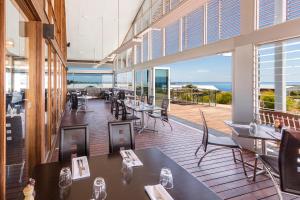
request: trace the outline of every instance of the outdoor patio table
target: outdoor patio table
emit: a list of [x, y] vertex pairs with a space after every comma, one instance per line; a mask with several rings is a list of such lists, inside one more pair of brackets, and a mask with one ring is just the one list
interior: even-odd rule
[[[232, 131], [239, 137], [252, 139], [261, 141], [261, 152], [262, 154], [266, 154], [266, 141], [281, 141], [281, 134], [276, 132], [275, 131], [274, 127], [263, 125], [258, 125], [258, 129], [257, 130], [254, 134], [250, 134], [249, 130], [250, 126], [246, 124], [237, 124], [230, 121], [225, 121], [225, 125], [226, 124], [231, 127]], [[261, 169], [263, 170], [258, 171], [257, 174], [261, 174], [265, 172], [265, 170]], [[248, 166], [255, 167], [251, 164], [247, 163]], [[253, 176], [252, 174], [249, 178]]]
[[140, 129], [138, 133], [142, 133], [144, 130], [155, 131], [155, 130], [148, 128], [145, 123], [145, 113], [148, 112], [161, 111], [162, 109], [162, 108], [157, 106], [149, 105], [145, 103], [140, 103], [140, 105], [136, 105], [136, 103], [135, 101], [131, 101], [131, 103], [127, 102], [125, 102], [125, 105], [130, 109], [131, 109], [136, 112], [141, 112], [141, 125]]
[[[211, 190], [205, 185], [190, 174], [158, 149], [154, 148], [149, 149], [136, 150], [135, 153], [142, 162], [143, 166], [133, 168], [133, 173], [130, 181], [124, 182], [122, 172], [121, 174], [122, 160], [121, 154], [96, 156], [88, 158], [90, 171], [90, 177], [72, 182], [69, 192], [65, 194], [64, 199], [80, 200], [85, 199], [91, 199], [93, 188], [93, 182], [96, 177], [103, 177], [107, 187], [107, 200], [133, 199], [142, 200], [148, 200], [149, 198], [144, 190], [144, 186], [149, 185], [154, 185], [159, 183], [160, 170], [164, 167], [170, 168], [174, 181], [174, 187], [167, 190], [172, 197], [177, 200], [220, 200], [220, 198]], [[36, 181], [36, 194], [35, 199], [40, 200], [60, 199], [60, 192], [58, 184], [59, 174], [62, 167], [70, 166], [70, 163], [61, 163], [57, 162], [53, 163], [41, 164], [36, 167], [34, 171], [34, 177]]]

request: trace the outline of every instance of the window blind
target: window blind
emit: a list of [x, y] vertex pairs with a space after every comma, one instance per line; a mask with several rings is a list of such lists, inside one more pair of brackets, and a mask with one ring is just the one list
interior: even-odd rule
[[221, 16], [221, 24], [220, 22], [221, 30], [221, 39], [227, 39], [235, 36], [240, 35], [240, 0], [221, 0], [221, 10], [220, 8]]
[[166, 55], [168, 55], [173, 54], [178, 52], [179, 48], [179, 21], [176, 22], [166, 27], [165, 32], [166, 32], [165, 47]]
[[289, 20], [295, 19], [300, 17], [300, 1], [298, 0], [286, 0], [287, 6], [286, 5], [287, 12], [286, 10], [287, 15], [286, 17], [288, 21]]
[[207, 11], [207, 42], [210, 43], [217, 41], [220, 39], [220, 29], [219, 25], [220, 21], [220, 16], [219, 12], [220, 8], [220, 0], [211, 0], [208, 2]]
[[143, 37], [143, 62], [149, 61], [148, 60], [148, 33], [146, 33]]
[[162, 56], [162, 31], [160, 30], [152, 30], [152, 59], [154, 59], [158, 58]]
[[202, 7], [192, 12], [188, 15], [183, 18], [182, 39], [183, 50], [198, 47], [202, 45], [203, 45], [204, 41], [204, 7]]
[[136, 62], [137, 64], [141, 63], [141, 45], [136, 45]]
[[163, 14], [163, 0], [157, 0], [153, 2], [152, 3], [152, 14], [151, 19], [152, 17], [152, 23], [155, 22], [161, 18]]
[[262, 28], [274, 25], [275, 23], [275, 0], [258, 0], [259, 6], [259, 10], [258, 15], [259, 13], [259, 19], [258, 24], [259, 22], [259, 28]]

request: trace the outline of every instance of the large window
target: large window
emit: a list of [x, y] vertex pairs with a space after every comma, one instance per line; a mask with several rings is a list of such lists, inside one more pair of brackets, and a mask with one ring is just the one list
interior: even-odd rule
[[28, 123], [30, 114], [30, 107], [35, 105], [29, 105], [32, 99], [30, 95], [34, 86], [29, 85], [29, 74], [31, 70], [29, 70], [29, 52], [28, 50], [29, 38], [20, 33], [24, 33], [25, 23], [27, 20], [20, 10], [10, 0], [6, 0], [6, 58], [5, 62], [6, 66], [6, 83], [5, 87], [6, 95], [6, 170], [7, 174], [6, 179], [6, 183], [7, 199], [19, 199], [24, 197], [20, 195], [22, 191], [17, 191], [22, 185], [28, 174], [25, 166], [29, 163], [26, 162], [26, 143], [27, 135], [31, 125]]
[[112, 76], [111, 74], [107, 74], [89, 73], [68, 73], [67, 81], [68, 83], [68, 88], [72, 89], [76, 89], [90, 87], [107, 88], [111, 88], [112, 86]]
[[257, 84], [256, 91], [258, 100], [257, 104], [257, 112], [266, 111], [286, 112], [291, 114], [300, 115], [300, 45], [300, 38], [262, 45], [258, 47], [258, 59]]
[[118, 88], [130, 90], [133, 90], [133, 72], [124, 72], [126, 73], [121, 73], [117, 74], [117, 78], [116, 87]]

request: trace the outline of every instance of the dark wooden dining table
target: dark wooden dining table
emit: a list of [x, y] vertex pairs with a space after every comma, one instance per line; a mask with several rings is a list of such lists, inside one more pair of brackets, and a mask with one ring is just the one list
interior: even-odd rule
[[[103, 177], [105, 180], [107, 188], [107, 200], [145, 200], [150, 199], [144, 189], [144, 186], [149, 185], [154, 185], [159, 183], [159, 177], [161, 168], [166, 167], [170, 169], [173, 175], [174, 183], [174, 188], [167, 190], [174, 200], [217, 200], [221, 199], [211, 190], [205, 185], [190, 174], [184, 169], [158, 149], [156, 148], [150, 148], [148, 149], [134, 150], [139, 159], [143, 162], [143, 166], [139, 167], [134, 167], [132, 176], [130, 181], [125, 182], [121, 172], [122, 158], [119, 154], [88, 157], [91, 176], [89, 178], [73, 181], [69, 190], [64, 191], [64, 195], [63, 199], [82, 200], [88, 200], [92, 198], [92, 194], [93, 182], [96, 177]], [[61, 199], [63, 193], [58, 186], [59, 174], [62, 167], [70, 166], [70, 163], [54, 162], [56, 163], [49, 163], [36, 166], [34, 173], [34, 177], [36, 181], [36, 195], [35, 199], [48, 200], [56, 200]]]

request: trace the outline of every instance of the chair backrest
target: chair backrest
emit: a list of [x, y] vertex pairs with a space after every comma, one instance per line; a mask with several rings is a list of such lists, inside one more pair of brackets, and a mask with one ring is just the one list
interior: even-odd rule
[[280, 147], [279, 156], [279, 165], [281, 189], [284, 192], [300, 195], [300, 182], [299, 184], [300, 176], [300, 132], [294, 130], [288, 129], [284, 130], [283, 129], [282, 139]]
[[141, 95], [140, 99], [141, 97], [140, 101], [144, 103], [145, 101], [145, 95]]
[[12, 95], [10, 94], [6, 94], [6, 113], [8, 110], [8, 105], [11, 105], [12, 101]]
[[78, 107], [78, 97], [76, 92], [72, 92], [74, 93], [71, 93], [71, 108], [73, 109], [77, 109]]
[[111, 114], [113, 114], [113, 112], [116, 106], [115, 107], [116, 103], [116, 98], [112, 96], [111, 99]]
[[164, 98], [161, 105], [162, 111], [161, 109], [161, 114], [162, 120], [167, 121], [168, 121], [168, 111], [169, 103], [169, 99], [165, 98]]
[[124, 101], [121, 101], [122, 115], [122, 120], [126, 120], [127, 118], [127, 113], [128, 115], [127, 111], [126, 106]]
[[119, 91], [118, 95], [118, 99], [121, 100], [125, 100], [125, 91], [121, 90], [123, 91]]
[[147, 104], [152, 105], [153, 105], [154, 100], [154, 96], [149, 96], [147, 102]]
[[18, 116], [12, 116], [14, 117], [7, 116], [6, 119], [6, 133], [7, 142], [12, 144], [20, 142], [23, 138], [23, 133], [22, 118], [19, 114]]
[[82, 156], [89, 156], [89, 137], [88, 126], [89, 125], [85, 124], [84, 125], [66, 126], [62, 127], [61, 130], [60, 141], [59, 156], [59, 160], [62, 161], [70, 161], [73, 154], [76, 154], [77, 157]]
[[115, 118], [118, 120], [119, 119], [120, 109], [121, 104], [120, 104], [119, 100], [115, 100], [115, 111], [114, 115], [115, 113]]
[[135, 149], [135, 145], [134, 134], [133, 125], [132, 121], [119, 121], [115, 122], [108, 122], [109, 136], [109, 152], [112, 153], [118, 152], [123, 149]]
[[205, 117], [203, 112], [200, 109], [200, 116], [202, 124], [203, 135], [202, 142], [203, 147], [205, 152], [206, 152], [208, 143], [208, 138], [209, 136], [208, 129]]

